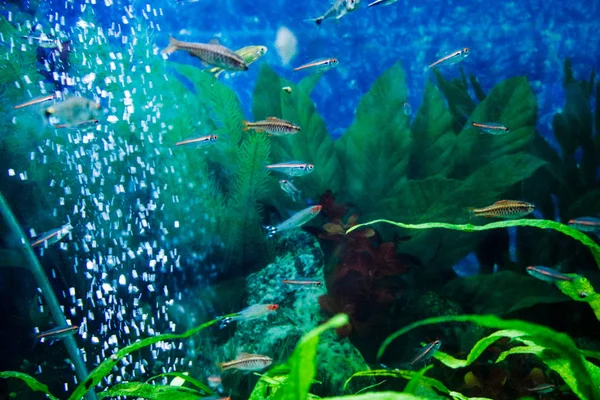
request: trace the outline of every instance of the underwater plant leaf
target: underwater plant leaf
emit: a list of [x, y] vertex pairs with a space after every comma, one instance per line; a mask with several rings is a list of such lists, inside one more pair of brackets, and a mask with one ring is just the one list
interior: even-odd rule
[[322, 399], [324, 400], [426, 400], [429, 398], [426, 398], [409, 394], [397, 392], [373, 392], [357, 395], [353, 395], [333, 397], [328, 397]]
[[533, 227], [543, 229], [551, 229], [562, 233], [580, 242], [589, 248], [597, 263], [600, 269], [600, 246], [585, 234], [567, 225], [554, 221], [547, 220], [523, 219], [511, 220], [495, 222], [484, 225], [440, 223], [434, 222], [419, 224], [407, 224], [381, 219], [365, 223], [356, 225], [347, 230], [347, 234], [357, 229], [379, 223], [386, 223], [394, 225], [401, 228], [410, 229], [432, 229], [437, 228], [455, 230], [466, 232], [473, 232], [510, 227], [522, 226], [523, 227]]
[[509, 355], [518, 354], [537, 354], [543, 351], [544, 347], [539, 346], [535, 345], [531, 345], [527, 346], [520, 346], [514, 347], [508, 350], [501, 353], [496, 360], [495, 363], [499, 363], [505, 360]]
[[[425, 386], [435, 389], [441, 393], [449, 395], [454, 399], [465, 400], [491, 400], [486, 398], [470, 398], [465, 396], [460, 393], [449, 390], [443, 383], [436, 379], [424, 376], [420, 373], [424, 371], [426, 372], [429, 369], [424, 369], [418, 372], [417, 371], [403, 370], [398, 369], [390, 370], [384, 369], [386, 370], [376, 370], [362, 371], [354, 374], [345, 381], [344, 388], [345, 389], [349, 386], [350, 381], [358, 377], [389, 377], [400, 378], [409, 380], [409, 383], [418, 378], [419, 384]], [[427, 399], [432, 397], [423, 397], [413, 394], [420, 399]], [[409, 388], [407, 384], [406, 392]]]
[[57, 397], [53, 396], [48, 389], [47, 385], [43, 384], [33, 377], [27, 374], [21, 372], [15, 371], [0, 371], [0, 379], [9, 379], [13, 378], [22, 380], [32, 391], [40, 391], [46, 394], [50, 400], [58, 400]]
[[600, 320], [600, 294], [596, 293], [594, 288], [587, 278], [574, 274], [566, 274], [574, 278], [572, 281], [559, 281], [555, 283], [565, 295], [576, 301], [588, 303], [594, 312], [597, 319]]
[[[490, 205], [516, 184], [530, 176], [546, 162], [536, 157], [525, 154], [515, 154], [501, 157], [482, 167], [465, 180], [444, 178], [437, 176], [424, 179], [407, 181], [402, 187], [399, 197], [388, 200], [390, 204], [385, 203], [384, 210], [389, 209], [396, 219], [416, 223], [435, 220], [468, 221], [469, 215], [465, 207]], [[422, 231], [414, 234], [409, 242], [403, 244], [403, 252], [417, 256], [425, 264], [452, 266], [471, 251], [486, 235], [461, 234], [449, 235], [434, 231]]]
[[213, 394], [213, 391], [207, 386], [198, 380], [188, 375], [183, 373], [173, 372], [166, 373], [160, 374], [150, 378], [144, 383], [149, 383], [150, 381], [164, 377], [176, 377], [182, 379], [182, 380], [195, 386], [203, 392], [208, 395]]
[[[328, 133], [324, 120], [316, 111], [315, 107], [307, 92], [298, 88], [295, 84], [280, 77], [264, 63], [261, 68], [260, 75], [254, 92], [253, 107], [253, 113], [255, 120], [262, 120], [271, 117], [281, 118], [300, 126], [301, 130], [295, 134], [282, 137], [271, 137], [271, 159], [275, 162], [288, 162], [294, 160], [302, 161], [313, 164], [315, 168], [309, 175], [296, 179], [295, 183], [299, 189], [311, 196], [317, 196], [329, 189], [336, 191], [338, 187], [339, 164], [333, 141]], [[292, 93], [287, 93], [280, 89], [286, 86], [292, 87]]]
[[381, 357], [392, 342], [402, 335], [418, 327], [449, 322], [471, 322], [484, 327], [516, 331], [520, 331], [527, 335], [527, 340], [545, 349], [538, 355], [544, 363], [561, 375], [573, 392], [583, 399], [594, 399], [600, 397], [600, 389], [594, 385], [584, 358], [579, 352], [574, 342], [568, 335], [558, 332], [544, 326], [518, 320], [504, 320], [492, 315], [461, 315], [457, 316], [447, 316], [430, 318], [410, 324], [389, 336], [383, 343], [376, 356]]
[[436, 175], [444, 175], [452, 168], [454, 156], [453, 151], [456, 144], [456, 137], [452, 127], [453, 123], [452, 116], [446, 108], [442, 96], [436, 87], [428, 82], [425, 91], [423, 102], [411, 126], [411, 157], [409, 171], [409, 179], [420, 179]]
[[360, 214], [366, 218], [376, 212], [386, 214], [386, 205], [401, 195], [401, 189], [406, 179], [410, 157], [410, 139], [409, 118], [402, 111], [407, 95], [404, 71], [398, 62], [380, 76], [360, 101], [353, 124], [336, 143], [341, 165], [346, 173], [342, 187], [344, 194], [358, 205]]
[[260, 203], [266, 196], [268, 192], [269, 173], [265, 167], [268, 163], [270, 147], [268, 138], [261, 134], [256, 133], [247, 135], [239, 150], [237, 172], [234, 176], [226, 206], [227, 212], [224, 217], [224, 221], [222, 237], [228, 252], [227, 264], [236, 264], [242, 260], [246, 263], [254, 262], [264, 256], [267, 247], [266, 236], [263, 232], [260, 223], [261, 210]]
[[443, 288], [444, 297], [461, 305], [465, 309], [480, 314], [489, 314], [502, 315], [539, 304], [548, 304], [568, 301], [568, 298], [563, 295], [551, 285], [524, 274], [519, 274], [512, 271], [501, 271], [493, 274], [480, 274], [450, 281]]
[[281, 365], [272, 368], [263, 374], [254, 373], [261, 377], [254, 387], [250, 395], [249, 400], [263, 400], [268, 398], [272, 400], [277, 399], [281, 399], [283, 395], [283, 390], [280, 390], [289, 377], [289, 367], [286, 365]]
[[454, 131], [459, 132], [463, 127], [468, 118], [476, 107], [475, 103], [468, 93], [468, 85], [465, 79], [455, 79], [450, 81], [445, 79], [438, 69], [434, 69], [433, 71], [437, 84], [437, 86], [444, 95], [447, 100], [449, 108], [454, 120]]
[[416, 373], [409, 381], [406, 386], [403, 392], [416, 394], [418, 387], [421, 383], [422, 378], [425, 377], [426, 373], [434, 367], [433, 365], [426, 366], [428, 367], [423, 368]]
[[312, 330], [301, 338], [292, 355], [288, 361], [290, 372], [289, 378], [284, 388], [284, 398], [289, 400], [298, 399], [305, 399], [313, 382], [316, 372], [316, 356], [319, 336], [327, 330], [341, 327], [349, 323], [349, 317], [345, 314], [339, 314]]
[[309, 96], [310, 96], [316, 85], [322, 77], [324, 73], [325, 72], [319, 72], [317, 73], [311, 74], [301, 80], [300, 81], [297, 86], [298, 88]]
[[193, 389], [178, 386], [160, 385], [155, 385], [139, 382], [123, 382], [115, 385], [102, 392], [96, 394], [100, 400], [109, 397], [133, 397], [154, 400], [196, 400], [203, 394]]
[[125, 347], [108, 357], [93, 370], [89, 374], [88, 378], [80, 383], [69, 397], [69, 400], [79, 400], [90, 390], [100, 383], [103, 378], [107, 376], [118, 363], [122, 359], [132, 352], [162, 341], [166, 341], [178, 339], [184, 339], [194, 335], [206, 328], [215, 324], [221, 320], [220, 318], [203, 324], [189, 330], [181, 334], [164, 334], [151, 337], [141, 340]]
[[457, 359], [440, 351], [435, 352], [434, 357], [447, 366], [454, 369], [461, 368], [471, 365], [491, 344], [495, 343], [498, 339], [506, 337], [511, 338], [518, 338], [526, 335], [524, 332], [516, 330], [499, 330], [481, 339], [474, 345], [466, 359], [464, 360]]
[[[467, 124], [457, 137], [458, 143], [454, 156], [456, 160], [456, 168], [455, 173], [459, 176], [465, 176], [470, 171], [476, 170], [505, 155], [519, 153], [535, 137], [536, 109], [536, 98], [526, 78], [522, 77], [508, 78], [496, 85], [482, 102], [473, 111]], [[479, 128], [471, 126], [471, 122], [484, 123], [500, 123], [510, 129], [509, 133], [498, 135], [482, 134]]]

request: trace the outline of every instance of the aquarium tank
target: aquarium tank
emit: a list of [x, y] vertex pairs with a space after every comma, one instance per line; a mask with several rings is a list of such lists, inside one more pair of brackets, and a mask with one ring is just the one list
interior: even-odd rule
[[477, 400], [600, 399], [600, 78], [600, 2], [596, 0], [448, 1], [382, 0], [0, 0], [0, 399], [300, 400], [313, 399], [402, 400], [432, 399]]

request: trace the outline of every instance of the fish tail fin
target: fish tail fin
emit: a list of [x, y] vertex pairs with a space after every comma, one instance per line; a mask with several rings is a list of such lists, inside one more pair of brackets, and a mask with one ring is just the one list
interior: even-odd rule
[[263, 227], [267, 232], [268, 237], [270, 238], [274, 237], [278, 230], [277, 229], [275, 226], [263, 226]]
[[466, 207], [468, 208], [464, 208], [464, 210], [469, 216], [469, 223], [472, 219], [472, 218], [476, 216], [477, 215], [474, 207]]
[[246, 131], [251, 129], [250, 124], [250, 122], [245, 120], [242, 121], [243, 126], [243, 130]]
[[216, 366], [222, 371], [224, 371], [225, 367], [224, 369], [225, 363], [221, 362], [217, 362], [219, 363], [216, 363]]
[[163, 54], [170, 54], [177, 50], [178, 50], [178, 41], [171, 36], [169, 38], [169, 45], [160, 52]]

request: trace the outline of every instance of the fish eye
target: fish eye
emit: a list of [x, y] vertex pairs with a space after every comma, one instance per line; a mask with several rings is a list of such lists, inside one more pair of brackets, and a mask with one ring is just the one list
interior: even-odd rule
[[308, 170], [311, 170], [315, 167], [311, 164], [309, 164], [307, 167]]
[[469, 52], [469, 48], [463, 48], [463, 53], [468, 54]]
[[216, 135], [212, 135], [210, 139], [213, 140], [213, 141], [218, 139], [218, 136]]
[[579, 297], [583, 299], [584, 299], [589, 295], [586, 292], [582, 291], [581, 290], [578, 294]]
[[338, 59], [336, 58], [334, 58], [330, 61], [332, 61], [332, 63], [338, 63]]

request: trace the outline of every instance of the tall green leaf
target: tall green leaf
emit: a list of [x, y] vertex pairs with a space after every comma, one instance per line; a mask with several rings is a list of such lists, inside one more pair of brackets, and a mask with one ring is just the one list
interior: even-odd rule
[[[316, 77], [309, 81], [305, 80], [307, 87], [303, 89], [291, 82], [280, 77], [266, 65], [262, 65], [260, 75], [254, 92], [253, 111], [255, 120], [261, 120], [271, 117], [275, 117], [290, 121], [301, 127], [301, 131], [293, 135], [282, 137], [271, 137], [271, 157], [274, 162], [302, 161], [313, 164], [315, 168], [313, 172], [306, 176], [297, 178], [293, 181], [298, 187], [310, 196], [318, 196], [328, 189], [337, 190], [340, 182], [339, 176], [340, 168], [333, 141], [329, 135], [324, 120], [317, 112], [308, 92], [312, 82], [316, 83]], [[291, 94], [281, 89], [286, 86], [291, 87]]]
[[316, 375], [316, 356], [319, 336], [327, 330], [340, 327], [349, 323], [349, 317], [345, 314], [338, 314], [328, 321], [314, 329], [302, 337], [289, 360], [290, 375], [284, 387], [284, 399], [289, 400], [306, 399], [310, 388]]
[[197, 400], [203, 393], [185, 387], [162, 385], [154, 385], [146, 383], [136, 382], [125, 382], [113, 386], [105, 391], [98, 393], [98, 399], [117, 397], [133, 397], [154, 400]]
[[15, 379], [19, 379], [25, 383], [33, 391], [40, 391], [46, 394], [50, 400], [59, 400], [51, 394], [47, 386], [48, 385], [43, 384], [33, 377], [27, 374], [15, 371], [2, 371], [0, 374], [0, 379], [9, 379], [13, 378]]
[[454, 157], [454, 149], [456, 145], [456, 136], [453, 131], [453, 123], [452, 116], [445, 106], [442, 96], [437, 88], [428, 82], [425, 91], [423, 102], [411, 126], [411, 144], [410, 179], [421, 179], [437, 175], [444, 175], [452, 169]]
[[404, 72], [399, 63], [395, 64], [375, 81], [368, 93], [364, 95], [358, 107], [354, 121], [348, 130], [336, 144], [345, 173], [343, 189], [350, 200], [360, 206], [359, 212], [366, 216], [377, 212], [386, 214], [385, 204], [399, 196], [403, 185], [407, 178], [408, 166], [410, 158], [409, 152], [411, 143], [408, 117], [402, 111], [407, 95]]

